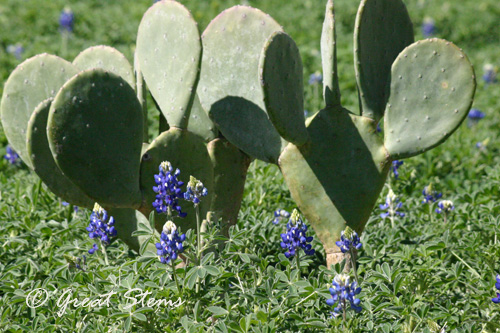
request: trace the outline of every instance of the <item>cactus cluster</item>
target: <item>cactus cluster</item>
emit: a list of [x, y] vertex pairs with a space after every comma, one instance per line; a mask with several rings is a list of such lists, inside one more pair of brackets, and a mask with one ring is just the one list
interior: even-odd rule
[[[360, 104], [358, 113], [342, 107], [337, 71], [334, 1], [328, 0], [321, 40], [324, 108], [304, 122], [303, 73], [301, 58], [296, 44], [269, 15], [248, 6], [235, 6], [219, 14], [200, 36], [198, 26], [187, 9], [176, 1], [166, 0], [155, 3], [145, 14], [139, 26], [134, 67], [119, 52], [109, 47], [94, 47], [84, 51], [71, 63], [55, 56], [44, 54], [31, 58], [19, 65], [6, 82], [1, 105], [1, 118], [7, 138], [26, 164], [32, 168], [55, 194], [76, 205], [90, 207], [97, 201], [114, 216], [119, 237], [136, 249], [139, 241], [130, 235], [137, 223], [152, 211], [154, 176], [160, 163], [167, 160], [176, 168], [203, 181], [210, 197], [199, 204], [203, 215], [221, 217], [230, 224], [235, 222], [240, 206], [247, 169], [252, 157], [279, 165], [293, 198], [316, 232], [326, 251], [328, 264], [338, 261], [342, 254], [336, 243], [347, 225], [360, 234], [380, 194], [392, 162], [425, 152], [446, 140], [467, 116], [475, 91], [475, 77], [473, 69], [464, 53], [452, 43], [438, 39], [413, 41], [413, 26], [402, 0], [362, 0], [357, 15], [354, 37], [354, 61]], [[152, 142], [148, 142], [146, 94], [148, 89], [161, 112], [160, 133]], [[184, 230], [195, 225], [194, 214], [188, 207], [186, 220], [182, 220]], [[381, 120], [384, 125], [384, 138], [375, 130]]]
[[[24, 162], [37, 173], [50, 190], [65, 201], [79, 206], [91, 208], [96, 201], [115, 217], [118, 236], [134, 249], [139, 249], [140, 238], [130, 236], [140, 221], [144, 221], [153, 209], [155, 177], [161, 162], [168, 160], [187, 177], [191, 175], [203, 181], [208, 190], [208, 196], [199, 204], [202, 215], [211, 218], [222, 218], [227, 226], [235, 222], [240, 206], [246, 174], [251, 159], [222, 137], [199, 103], [196, 93], [200, 72], [202, 45], [198, 27], [187, 8], [174, 1], [161, 1], [153, 5], [145, 14], [139, 26], [134, 66], [118, 51], [108, 46], [96, 46], [83, 51], [71, 63], [54, 55], [42, 54], [26, 60], [15, 69], [6, 82], [1, 105], [1, 118], [7, 138]], [[148, 89], [157, 104], [163, 121], [160, 125], [161, 133], [152, 141], [148, 142], [146, 94]], [[186, 205], [187, 217], [179, 222], [186, 229], [196, 225], [194, 210]]]
[[[299, 51], [293, 40], [266, 14], [248, 7], [234, 7], [224, 12], [211, 22], [203, 35], [204, 47], [199, 93], [201, 103], [227, 139], [250, 156], [279, 165], [293, 198], [316, 232], [326, 251], [328, 265], [342, 259], [342, 253], [335, 243], [347, 225], [361, 234], [384, 184], [392, 161], [411, 157], [431, 149], [446, 140], [466, 117], [472, 103], [475, 90], [475, 76], [472, 66], [463, 52], [450, 42], [441, 39], [413, 40], [413, 26], [405, 6], [401, 0], [362, 0], [357, 15], [354, 37], [354, 63], [360, 103], [359, 112], [352, 112], [342, 106], [337, 74], [335, 24], [333, 1], [328, 0], [321, 40], [325, 107], [305, 122], [303, 104], [303, 71]], [[383, 119], [384, 137], [377, 135], [376, 126]]]

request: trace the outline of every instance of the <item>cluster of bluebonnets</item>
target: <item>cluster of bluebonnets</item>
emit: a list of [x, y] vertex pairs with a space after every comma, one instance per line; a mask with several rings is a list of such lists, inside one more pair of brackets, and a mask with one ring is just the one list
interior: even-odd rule
[[181, 188], [184, 184], [184, 182], [177, 179], [180, 174], [180, 169], [174, 170], [170, 162], [164, 161], [159, 165], [159, 174], [155, 175], [154, 179], [157, 186], [153, 186], [153, 191], [157, 193], [156, 199], [152, 204], [158, 213], [167, 213], [172, 216], [173, 211], [177, 212], [179, 217], [185, 217], [186, 213], [182, 212], [182, 208], [179, 204], [179, 199], [185, 198]]
[[286, 232], [281, 234], [281, 247], [286, 250], [284, 254], [287, 258], [295, 256], [299, 248], [302, 248], [306, 255], [313, 255], [315, 251], [310, 243], [314, 237], [306, 235], [308, 228], [306, 224], [302, 220], [298, 211], [294, 209], [286, 226]]
[[[184, 193], [182, 189], [185, 183], [179, 179], [180, 169], [174, 169], [169, 162], [165, 161], [159, 165], [159, 172], [154, 178], [156, 185], [152, 189], [157, 193], [156, 198], [152, 205], [158, 213], [167, 215], [167, 220], [164, 224], [159, 241], [155, 244], [160, 263], [173, 265], [184, 250], [186, 235], [182, 233], [172, 220], [174, 212], [181, 218], [186, 216], [181, 207], [180, 200], [190, 201], [196, 207], [208, 193], [202, 182], [191, 176]], [[329, 306], [334, 306], [334, 316], [343, 315], [345, 321], [346, 312], [351, 309], [357, 313], [362, 311], [361, 301], [358, 296], [361, 291], [356, 270], [356, 256], [362, 245], [360, 238], [355, 231], [347, 227], [341, 234], [340, 240], [336, 244], [342, 252], [348, 255], [346, 260], [350, 260], [350, 266], [355, 276], [354, 280], [347, 274], [339, 274], [335, 276], [329, 289], [331, 296], [326, 302]], [[301, 217], [298, 211], [294, 210], [292, 214], [283, 209], [279, 209], [274, 212], [273, 224], [278, 224], [283, 221], [287, 221], [285, 232], [281, 234], [281, 247], [285, 250], [284, 255], [288, 258], [296, 257], [297, 264], [299, 268], [300, 248], [307, 255], [313, 255], [315, 251], [311, 244], [313, 237], [307, 235], [308, 227]], [[112, 237], [116, 236], [115, 221], [101, 206], [96, 203], [90, 217], [90, 222], [86, 229], [90, 239], [101, 242], [101, 248], [105, 255], [105, 246], [109, 245]], [[394, 226], [394, 218], [406, 216], [401, 210], [403, 203], [390, 188], [384, 203], [379, 206], [384, 211], [380, 215], [383, 219], [390, 218]], [[59, 19], [61, 33], [66, 34], [73, 32], [75, 15], [68, 7], [61, 12]], [[422, 203], [431, 206], [442, 197], [442, 193], [435, 191], [430, 184], [423, 189], [422, 193], [424, 197]], [[455, 208], [451, 200], [440, 200], [434, 212], [444, 215], [444, 221]], [[484, 66], [483, 80], [488, 84], [497, 82], [497, 70], [491, 63]], [[437, 30], [434, 20], [427, 17], [422, 25], [422, 34], [426, 37], [436, 36]], [[471, 109], [468, 118], [468, 126], [472, 126], [485, 117], [484, 113], [477, 109]], [[8, 145], [4, 157], [10, 164], [20, 164], [19, 155]], [[21, 44], [7, 46], [7, 52], [13, 55], [20, 61], [24, 50]], [[391, 169], [395, 179], [399, 178], [399, 168], [403, 165], [403, 161], [396, 160], [392, 162]], [[323, 79], [320, 73], [310, 74], [309, 85], [320, 85]], [[496, 297], [491, 299], [495, 303], [500, 303], [500, 275], [497, 274], [495, 286], [498, 291]], [[75, 258], [75, 267], [80, 269], [87, 259], [84, 254], [83, 259]], [[96, 241], [87, 253], [92, 254], [98, 250], [99, 246]], [[477, 142], [478, 148], [484, 147], [487, 143]], [[175, 268], [172, 273], [175, 279]], [[75, 212], [79, 208], [74, 206]], [[200, 231], [198, 222], [198, 236]], [[198, 250], [200, 241], [198, 237]], [[63, 202], [64, 207], [68, 204]]]
[[[108, 215], [107, 211], [98, 204], [96, 203], [90, 216], [90, 223], [86, 229], [90, 238], [95, 240], [99, 240], [102, 246], [109, 245], [111, 238], [117, 235], [117, 231], [114, 226], [115, 222], [114, 218]], [[87, 253], [92, 254], [99, 249], [97, 243], [94, 243], [92, 248]]]

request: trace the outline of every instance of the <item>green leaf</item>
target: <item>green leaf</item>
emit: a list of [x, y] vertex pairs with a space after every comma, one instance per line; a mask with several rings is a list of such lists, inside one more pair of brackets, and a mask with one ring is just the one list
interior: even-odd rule
[[213, 315], [217, 317], [220, 316], [224, 316], [229, 314], [229, 312], [225, 309], [221, 307], [217, 306], [212, 306], [208, 307], [208, 309]]

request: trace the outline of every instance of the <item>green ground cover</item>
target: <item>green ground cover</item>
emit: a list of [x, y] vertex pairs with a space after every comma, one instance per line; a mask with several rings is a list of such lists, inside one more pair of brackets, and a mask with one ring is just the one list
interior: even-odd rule
[[[137, 256], [118, 240], [108, 247], [109, 266], [105, 264], [99, 253], [88, 255], [84, 271], [74, 268], [65, 256], [82, 257], [93, 244], [86, 233], [90, 212], [82, 210], [75, 213], [42, 185], [36, 175], [24, 166], [12, 166], [2, 159], [0, 168], [0, 331], [64, 331], [227, 332], [305, 332], [342, 331], [341, 318], [331, 318], [332, 307], [326, 305], [332, 278], [342, 267], [329, 270], [324, 266], [325, 254], [319, 242], [313, 242], [317, 253], [301, 260], [302, 270], [300, 274], [290, 260], [286, 259], [279, 243], [285, 226], [271, 224], [275, 208], [293, 210], [294, 206], [278, 167], [255, 161], [250, 168], [238, 223], [218, 256], [206, 255], [202, 267], [193, 265], [178, 270], [183, 292], [179, 294], [165, 267], [153, 256]], [[363, 247], [358, 256], [362, 313], [348, 312], [347, 325], [352, 332], [438, 332], [446, 326], [446, 332], [494, 332], [500, 329], [500, 306], [490, 301], [495, 295], [495, 275], [500, 273], [500, 206], [498, 202], [500, 191], [500, 83], [486, 85], [480, 78], [485, 62], [500, 66], [500, 6], [496, 0], [472, 1], [406, 0], [406, 4], [415, 27], [416, 39], [422, 39], [421, 24], [427, 15], [435, 20], [437, 36], [451, 41], [465, 50], [476, 70], [478, 86], [473, 107], [484, 111], [486, 118], [470, 128], [466, 122], [444, 144], [426, 153], [405, 161], [399, 170], [399, 180], [391, 175], [387, 182], [403, 203], [404, 218], [397, 218], [394, 229], [389, 221], [380, 218], [381, 209], [376, 207], [361, 239]], [[2, 0], [0, 7], [0, 93], [9, 74], [22, 60], [42, 52], [56, 54], [71, 60], [82, 50], [93, 45], [105, 44], [118, 48], [131, 62], [139, 21], [152, 1], [117, 0], [51, 1], [23, 0]], [[275, 18], [296, 41], [303, 59], [307, 110], [315, 111], [321, 103], [321, 86], [307, 84], [310, 74], [321, 70], [319, 44], [325, 1], [311, 0], [260, 0], [243, 2], [263, 10]], [[352, 56], [352, 34], [358, 1], [336, 0], [340, 87], [343, 103], [350, 109], [358, 108]], [[187, 0], [181, 2], [191, 11], [202, 29], [221, 11], [241, 1]], [[456, 206], [446, 223], [431, 207], [423, 204], [422, 189], [430, 183]], [[69, 287], [73, 298], [81, 299], [116, 292], [108, 307], [63, 307], [57, 301]], [[145, 306], [139, 302], [130, 308], [126, 292], [134, 288], [152, 293], [145, 298], [183, 300], [182, 306]], [[68, 4], [75, 14], [75, 27], [66, 48], [62, 46], [58, 20], [60, 12]], [[33, 309], [26, 305], [26, 295], [38, 287], [53, 292], [47, 304]], [[20, 60], [6, 51], [7, 46], [18, 43], [25, 47]], [[0, 133], [0, 153], [4, 153], [8, 140]], [[187, 244], [194, 244], [195, 235], [189, 231]], [[388, 189], [384, 189], [378, 203], [384, 203]], [[200, 291], [194, 288], [197, 275], [201, 282]], [[478, 142], [485, 143], [481, 149], [475, 147]], [[151, 108], [151, 118], [158, 113]]]

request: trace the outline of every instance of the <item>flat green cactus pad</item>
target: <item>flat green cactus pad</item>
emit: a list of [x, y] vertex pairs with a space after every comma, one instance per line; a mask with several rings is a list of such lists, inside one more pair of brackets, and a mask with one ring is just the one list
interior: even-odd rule
[[325, 102], [327, 106], [333, 106], [340, 105], [340, 91], [338, 81], [337, 67], [336, 44], [335, 24], [335, 20], [333, 0], [328, 0], [326, 8], [325, 17], [321, 38], [321, 50], [323, 74], [323, 93]]
[[401, 51], [414, 41], [413, 26], [405, 5], [401, 0], [363, 0], [360, 5], [356, 21], [354, 39], [354, 60], [356, 72], [356, 77], [360, 96], [362, 115], [369, 117], [377, 121], [383, 116], [388, 96], [387, 86], [389, 82], [391, 65]]
[[208, 144], [208, 151], [213, 164], [214, 172], [214, 193], [210, 210], [216, 219], [222, 218], [223, 226], [223, 234], [227, 234], [229, 227], [237, 222], [238, 213], [240, 209], [248, 167], [251, 161], [250, 157], [245, 154], [225, 139], [215, 139]]
[[81, 71], [96, 68], [100, 68], [121, 76], [134, 90], [136, 86], [135, 80], [134, 71], [131, 65], [124, 55], [114, 48], [107, 46], [100, 45], [88, 48], [80, 53], [73, 61], [73, 65], [77, 67]]
[[308, 134], [305, 125], [304, 113], [303, 86], [303, 75], [302, 62], [299, 51], [294, 41], [286, 33], [278, 31], [274, 33], [268, 40], [263, 49], [262, 54], [260, 59], [259, 70], [266, 108], [269, 116], [276, 129], [284, 139], [297, 145], [302, 145], [308, 140]]
[[[139, 252], [140, 246], [147, 240], [148, 236], [139, 236], [137, 237], [130, 235], [138, 229], [139, 224], [145, 224], [149, 225], [149, 220], [140, 212], [130, 208], [108, 208], [107, 211], [109, 216], [113, 216], [115, 223], [115, 228], [117, 231], [117, 237], [123, 241], [134, 251]], [[157, 252], [153, 242], [148, 245], [147, 249], [155, 253]]]
[[339, 106], [335, 108], [323, 109], [316, 115], [308, 127], [311, 143], [298, 147], [290, 143], [280, 156], [280, 167], [295, 202], [311, 224], [326, 250], [333, 249], [341, 231], [348, 225], [356, 231], [361, 232], [370, 215], [383, 186], [390, 166], [387, 153], [384, 148], [381, 139], [376, 133], [376, 123], [369, 118], [356, 116]]
[[18, 153], [25, 164], [32, 168], [31, 161], [26, 146], [26, 135], [28, 122], [35, 108], [43, 101], [55, 95], [63, 84], [79, 71], [70, 63], [59, 57], [47, 54], [40, 54], [25, 61], [18, 66], [11, 74], [5, 84], [2, 99], [0, 106], [0, 111], [3, 128], [6, 136], [13, 149]]
[[56, 164], [50, 150], [47, 138], [47, 123], [49, 111], [53, 99], [51, 98], [42, 102], [35, 109], [28, 123], [27, 130], [27, 151], [30, 157], [32, 163], [33, 169], [51, 191], [59, 197], [70, 203], [81, 207], [92, 208], [95, 202], [87, 196], [69, 179], [64, 175]]
[[137, 48], [136, 52], [144, 78], [153, 96], [167, 120], [170, 126], [182, 128], [186, 128], [189, 120], [189, 114], [194, 97], [199, 76], [202, 48], [198, 26], [187, 9], [177, 1], [161, 1], [152, 6], [144, 15], [139, 27], [137, 39]]
[[236, 146], [249, 155], [267, 162], [276, 163], [283, 146], [280, 136], [270, 121], [265, 109], [262, 90], [259, 83], [258, 67], [261, 51], [267, 39], [276, 31], [282, 31], [281, 27], [268, 15], [254, 8], [243, 6], [235, 6], [221, 13], [212, 21], [203, 33], [203, 49], [202, 69], [198, 92], [203, 109], [207, 110], [223, 135]]
[[438, 39], [430, 39], [417, 42], [402, 51], [393, 65], [389, 99], [386, 111], [384, 128], [385, 132], [384, 143], [392, 159], [399, 159], [413, 156], [428, 150], [440, 144], [454, 132], [467, 115], [472, 103], [476, 87], [474, 71], [469, 61], [463, 52], [453, 44], [447, 41]]
[[208, 142], [214, 139], [218, 136], [218, 129], [209, 117], [206, 111], [202, 107], [199, 100], [198, 96], [196, 95], [192, 106], [188, 128], [189, 131], [199, 136], [204, 140]]
[[142, 200], [139, 185], [140, 155], [142, 144], [143, 120], [141, 107], [132, 88], [123, 78], [100, 69], [92, 69], [78, 74], [68, 81], [61, 89], [55, 98], [50, 110], [47, 129], [50, 148], [57, 164], [63, 173], [95, 201], [106, 207], [129, 208], [138, 208]]
[[[143, 193], [144, 201], [140, 210], [144, 215], [148, 215], [153, 209], [152, 204], [155, 200], [156, 193], [153, 190], [153, 186], [157, 186], [154, 180], [154, 175], [159, 173], [159, 166], [161, 162], [168, 161], [172, 164], [173, 168], [182, 171], [178, 178], [185, 182], [184, 191], [191, 175], [200, 180], [208, 190], [208, 195], [202, 199], [200, 206], [201, 218], [205, 217], [209, 209], [213, 192], [213, 167], [204, 141], [198, 136], [188, 131], [176, 128], [172, 128], [167, 131], [162, 133], [150, 144], [149, 149], [142, 155], [141, 170], [141, 189]], [[187, 213], [186, 218], [177, 218], [173, 221], [178, 225], [181, 225], [184, 231], [190, 228], [196, 228], [196, 218], [193, 203], [180, 199], [179, 203], [182, 208], [182, 211]], [[156, 221], [164, 221], [167, 219], [164, 213], [162, 217], [157, 216]], [[163, 224], [159, 222], [155, 225], [160, 233]]]

